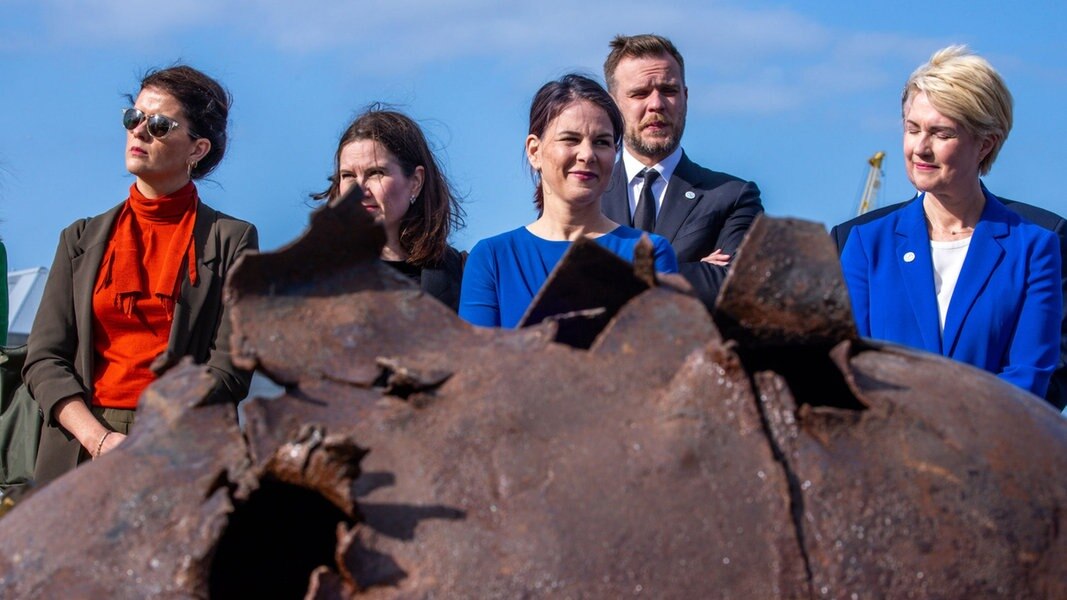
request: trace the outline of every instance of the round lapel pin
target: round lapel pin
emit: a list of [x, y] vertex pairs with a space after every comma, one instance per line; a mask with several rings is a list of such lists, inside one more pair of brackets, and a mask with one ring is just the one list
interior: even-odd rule
[[686, 198], [691, 200], [695, 198], [696, 194], [692, 191], [688, 191], [684, 194]]
[[913, 262], [914, 261], [916, 256], [914, 252], [908, 252], [904, 253], [903, 258], [904, 262], [909, 263]]

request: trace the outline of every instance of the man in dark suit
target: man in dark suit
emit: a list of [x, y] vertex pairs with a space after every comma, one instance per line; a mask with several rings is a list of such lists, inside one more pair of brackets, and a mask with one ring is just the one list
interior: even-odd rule
[[[1001, 202], [1009, 209], [1035, 224], [1050, 230], [1058, 236], [1060, 243], [1061, 263], [1067, 267], [1067, 221], [1058, 215], [1047, 210], [1020, 202], [998, 197]], [[1057, 367], [1053, 374], [1045, 397], [1047, 401], [1061, 411], [1067, 404], [1067, 304], [1065, 304], [1065, 314], [1061, 326], [1061, 351]], [[844, 247], [852, 228], [882, 217], [905, 206], [907, 201], [875, 210], [833, 227], [830, 233], [840, 254]], [[1067, 268], [1061, 271], [1061, 281], [1065, 297], [1067, 297]]]
[[727, 265], [755, 217], [763, 211], [758, 187], [754, 183], [704, 168], [691, 161], [680, 147], [686, 116], [687, 90], [684, 80], [684, 60], [669, 39], [656, 35], [616, 36], [610, 45], [612, 49], [604, 64], [605, 80], [625, 119], [624, 149], [613, 173], [613, 179], [602, 200], [603, 211], [612, 220], [658, 234], [669, 240], [677, 255], [681, 271], [710, 311], [727, 270]]

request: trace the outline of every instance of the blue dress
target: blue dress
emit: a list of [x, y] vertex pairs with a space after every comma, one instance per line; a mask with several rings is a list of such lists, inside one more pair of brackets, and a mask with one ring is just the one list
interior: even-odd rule
[[[480, 326], [515, 327], [555, 266], [569, 247], [571, 242], [542, 239], [522, 227], [478, 242], [471, 251], [465, 266], [460, 302], [459, 316], [471, 323]], [[621, 226], [594, 240], [598, 244], [631, 262], [635, 246], [644, 232], [625, 226]], [[661, 272], [678, 273], [676, 256], [668, 241], [662, 236], [649, 234], [653, 244], [656, 269]]]

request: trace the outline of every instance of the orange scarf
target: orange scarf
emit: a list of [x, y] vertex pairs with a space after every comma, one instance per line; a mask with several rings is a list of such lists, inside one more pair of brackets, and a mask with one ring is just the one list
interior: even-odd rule
[[[176, 192], [154, 199], [146, 198], [137, 188], [136, 183], [131, 185], [129, 198], [121, 210], [112, 229], [111, 241], [103, 259], [96, 294], [107, 291], [112, 292], [116, 308], [120, 306], [124, 314], [132, 317], [134, 304], [139, 299], [154, 296], [163, 305], [168, 319], [173, 317], [174, 306], [180, 289], [181, 280], [179, 273], [182, 261], [186, 258], [190, 282], [194, 287], [198, 282], [196, 252], [193, 236], [199, 195], [194, 184], [190, 182]], [[172, 225], [178, 221], [166, 249], [143, 247], [143, 231], [155, 224]], [[155, 287], [150, 294], [144, 266], [150, 264], [160, 264]]]

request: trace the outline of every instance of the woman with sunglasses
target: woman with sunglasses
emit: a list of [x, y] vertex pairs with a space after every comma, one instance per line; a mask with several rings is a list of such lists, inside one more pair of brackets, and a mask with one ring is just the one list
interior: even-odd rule
[[258, 249], [255, 226], [213, 210], [200, 200], [194, 181], [212, 173], [225, 154], [230, 96], [219, 83], [188, 65], [148, 72], [131, 107], [121, 113], [126, 134], [125, 165], [134, 178], [126, 199], [106, 213], [76, 222], [63, 231], [28, 342], [28, 354], [23, 375], [45, 416], [35, 473], [38, 486], [70, 470], [84, 460], [95, 459], [117, 446], [130, 430], [142, 391], [158, 376], [186, 355], [207, 366], [217, 381], [212, 400], [238, 401], [246, 395], [251, 373], [235, 368], [230, 361], [229, 320], [221, 298], [225, 275], [244, 251]]
[[427, 294], [447, 305], [455, 312], [458, 308], [464, 256], [448, 244], [449, 233], [463, 226], [463, 213], [456, 196], [431, 150], [419, 125], [407, 115], [375, 106], [356, 117], [341, 136], [335, 155], [333, 175], [328, 189], [311, 197], [317, 200], [331, 200], [341, 197], [356, 185], [362, 189], [362, 205], [385, 230], [386, 240], [380, 255], [381, 260], [409, 277]]

